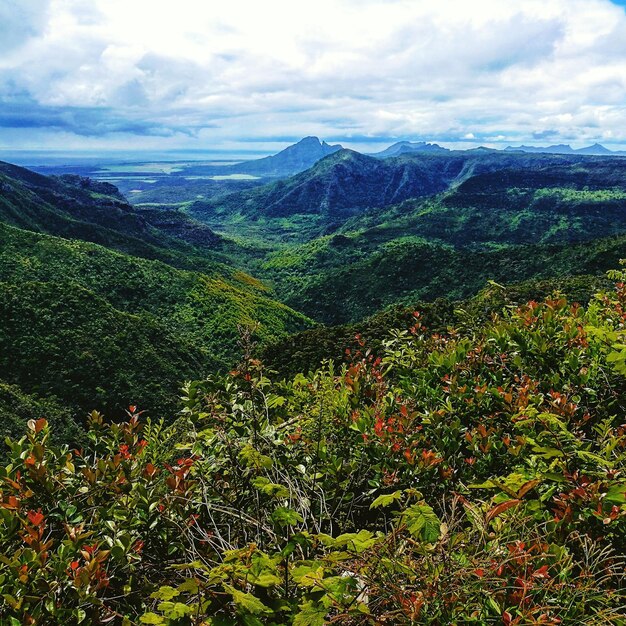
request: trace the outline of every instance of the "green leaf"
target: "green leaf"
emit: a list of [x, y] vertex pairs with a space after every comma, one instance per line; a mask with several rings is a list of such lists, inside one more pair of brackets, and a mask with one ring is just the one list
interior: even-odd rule
[[611, 502], [615, 504], [626, 504], [626, 481], [618, 484], [612, 485], [607, 491], [605, 498], [606, 501]]
[[253, 486], [264, 494], [281, 499], [288, 498], [290, 494], [289, 490], [282, 485], [273, 483], [264, 477], [257, 477], [252, 482]]
[[179, 591], [170, 586], [162, 586], [157, 591], [152, 593], [150, 597], [155, 599], [164, 601], [168, 601], [175, 597], [179, 595]]
[[299, 513], [287, 507], [278, 507], [271, 515], [273, 522], [282, 527], [288, 526], [292, 526], [303, 521], [303, 519]]
[[172, 620], [176, 620], [189, 614], [193, 612], [193, 608], [183, 603], [179, 602], [161, 602], [158, 606], [158, 608], [167, 618]]
[[338, 547], [345, 546], [349, 550], [358, 553], [362, 552], [375, 544], [377, 540], [370, 531], [362, 530], [357, 533], [346, 533], [341, 535], [336, 538], [334, 544]]
[[291, 577], [299, 586], [310, 587], [319, 586], [324, 577], [325, 569], [323, 564], [318, 562], [311, 562], [313, 563], [297, 565], [291, 572]]
[[248, 444], [241, 449], [239, 456], [248, 467], [253, 467], [257, 469], [268, 469], [272, 467], [273, 463], [271, 458], [258, 452], [255, 448]]
[[250, 583], [258, 586], [267, 588], [279, 585], [283, 582], [281, 578], [276, 574], [269, 572], [264, 572], [256, 576], [250, 575], [249, 578]]
[[300, 612], [294, 617], [293, 626], [323, 626], [326, 622], [327, 609], [323, 606], [310, 600], [300, 605]]
[[186, 580], [176, 588], [181, 593], [186, 592], [190, 594], [197, 594], [199, 587], [198, 582], [195, 578], [191, 578]]
[[564, 456], [564, 453], [560, 450], [555, 448], [538, 446], [533, 446], [532, 450], [534, 454], [535, 454], [545, 459], [549, 459], [554, 457], [558, 458]]
[[401, 514], [401, 522], [406, 525], [411, 535], [427, 543], [435, 543], [439, 538], [441, 525], [439, 520], [431, 507], [426, 504], [414, 504]]
[[615, 465], [613, 462], [605, 459], [593, 453], [583, 450], [577, 450], [576, 453], [579, 458], [591, 461], [601, 466], [611, 468]]
[[164, 624], [165, 622], [164, 618], [151, 612], [145, 614], [140, 618], [140, 622], [144, 624], [151, 624], [155, 625]]
[[240, 591], [224, 583], [224, 589], [231, 594], [234, 603], [238, 609], [253, 615], [268, 615], [273, 613], [272, 609], [263, 604], [260, 600], [251, 594]]
[[374, 500], [370, 506], [370, 509], [381, 507], [388, 507], [396, 501], [401, 499], [403, 493], [400, 489], [391, 494], [384, 494], [379, 496]]
[[266, 399], [267, 405], [269, 409], [282, 406], [286, 403], [286, 398], [279, 395], [269, 394]]

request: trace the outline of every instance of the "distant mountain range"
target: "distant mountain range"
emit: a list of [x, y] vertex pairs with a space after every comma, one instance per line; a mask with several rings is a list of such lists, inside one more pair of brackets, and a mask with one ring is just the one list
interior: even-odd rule
[[[576, 149], [566, 144], [559, 144], [547, 146], [509, 146], [503, 150], [506, 152], [519, 152], [536, 153], [559, 154], [581, 155], [600, 156], [626, 156], [626, 151], [613, 151], [598, 143], [596, 143], [590, 146]], [[379, 152], [369, 154], [378, 158], [386, 158], [398, 156], [409, 153], [445, 153], [451, 151], [435, 143], [421, 142], [400, 141]], [[480, 147], [462, 151], [465, 152], [496, 152], [501, 150]]]
[[613, 151], [600, 144], [597, 143], [577, 150], [566, 144], [557, 144], [544, 147], [538, 146], [528, 146], [522, 145], [517, 147], [511, 146], [504, 149], [507, 151], [534, 153], [569, 154], [600, 156], [626, 156], [626, 151]]
[[[325, 157], [343, 149], [340, 144], [332, 145], [313, 136], [309, 136], [290, 146], [275, 155], [212, 169], [224, 175], [242, 174], [266, 178], [283, 178], [303, 172]], [[448, 154], [452, 152], [473, 153], [506, 152], [516, 152], [592, 156], [626, 156], [626, 151], [612, 151], [597, 143], [591, 146], [575, 149], [568, 145], [562, 144], [543, 147], [539, 146], [510, 146], [501, 151], [483, 147], [454, 151], [431, 142], [423, 142], [399, 141], [381, 151], [364, 155], [380, 159], [386, 159], [409, 154]]]
[[[513, 167], [531, 179], [535, 170], [562, 165], [567, 167], [586, 160], [584, 155], [538, 154], [483, 150], [453, 151], [442, 150], [414, 151], [384, 158], [365, 155], [351, 150], [342, 149], [322, 159], [310, 168], [294, 176], [250, 189], [241, 190], [193, 202], [186, 209], [189, 215], [219, 230], [224, 224], [233, 220], [236, 225], [240, 219], [265, 220], [292, 218], [297, 215], [318, 216], [314, 224], [332, 229], [349, 218], [373, 208], [379, 209], [409, 200], [441, 193], [479, 174], [507, 170]], [[294, 229], [302, 235], [306, 233], [308, 221]]]

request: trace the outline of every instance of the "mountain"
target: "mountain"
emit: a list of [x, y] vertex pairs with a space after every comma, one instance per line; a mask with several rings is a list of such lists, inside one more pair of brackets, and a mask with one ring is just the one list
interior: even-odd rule
[[262, 177], [283, 177], [290, 176], [308, 169], [321, 159], [343, 148], [339, 145], [330, 145], [325, 142], [321, 142], [317, 137], [309, 136], [273, 155], [259, 159], [243, 162], [235, 165], [218, 168], [220, 173], [228, 175], [239, 174], [244, 174]]
[[397, 156], [408, 153], [423, 152], [429, 153], [436, 152], [442, 153], [449, 152], [449, 150], [436, 144], [423, 142], [418, 142], [400, 141], [390, 146], [386, 149], [380, 152], [370, 154], [370, 156], [381, 158], [387, 158]]
[[527, 146], [523, 145], [516, 147], [510, 146], [504, 149], [507, 151], [534, 153], [567, 154], [602, 156], [626, 156], [626, 151], [613, 151], [608, 149], [600, 144], [597, 143], [590, 146], [574, 150], [571, 146], [564, 144], [553, 145], [545, 147], [535, 146]]
[[626, 153], [622, 151], [616, 152], [617, 151], [612, 151], [601, 145], [597, 143], [590, 146], [586, 147], [575, 150], [574, 152], [578, 154], [593, 155], [610, 155], [617, 154], [622, 155], [626, 154]]
[[577, 273], [599, 273], [612, 268], [626, 253], [626, 159], [527, 155], [505, 160], [510, 167], [491, 171], [495, 161], [481, 159], [464, 163], [465, 178], [457, 177], [454, 185], [438, 195], [411, 199], [396, 205], [371, 209], [347, 219], [334, 233], [294, 246], [279, 249], [268, 255], [255, 273], [271, 280], [283, 302], [324, 323], [340, 323], [358, 320], [396, 302], [443, 297], [464, 298], [476, 292], [489, 278], [502, 282], [561, 277]]
[[185, 379], [232, 366], [237, 361], [239, 326], [255, 327], [257, 340], [264, 341], [310, 325], [306, 318], [272, 299], [265, 286], [241, 272], [207, 274], [177, 269], [164, 263], [115, 252], [98, 245], [39, 234], [0, 224], [0, 380], [20, 387], [26, 393], [45, 397], [54, 396], [80, 414], [99, 406], [115, 416], [131, 401], [155, 415], [167, 416], [176, 406], [178, 391]]
[[[129, 402], [135, 402], [156, 416], [167, 416], [176, 408], [180, 385], [188, 378], [233, 366], [238, 357], [239, 327], [255, 327], [255, 337], [262, 342], [310, 325], [308, 319], [274, 300], [267, 287], [239, 269], [222, 263], [224, 250], [237, 251], [206, 226], [177, 211], [138, 210], [130, 206], [112, 185], [76, 176], [48, 177], [5, 163], [0, 163], [0, 383], [17, 389], [7, 407], [21, 398], [56, 398], [59, 404], [78, 416], [98, 406], [117, 417]], [[14, 416], [0, 401], [0, 418], [8, 424]]]
[[369, 209], [381, 209], [412, 199], [435, 195], [453, 187], [478, 174], [512, 169], [530, 175], [535, 171], [562, 164], [569, 168], [571, 164], [598, 158], [575, 155], [536, 154], [496, 151], [415, 152], [382, 159], [368, 156], [349, 150], [341, 150], [323, 159], [307, 170], [295, 176], [258, 187], [191, 203], [185, 208], [189, 214], [218, 232], [239, 233], [243, 224], [260, 237], [277, 236], [290, 241], [301, 241], [335, 230], [347, 220], [364, 213]]
[[[207, 201], [198, 201], [189, 206], [188, 211], [194, 217], [216, 227], [223, 226], [226, 220], [234, 220], [238, 224], [242, 217], [251, 221], [266, 220], [285, 220], [298, 215], [309, 216], [312, 222], [329, 226], [341, 223], [349, 217], [372, 207], [383, 207], [409, 198], [420, 197], [445, 190], [459, 175], [463, 169], [465, 158], [461, 156], [442, 158], [439, 154], [407, 155], [386, 159], [379, 159], [349, 150], [340, 150], [320, 161], [308, 170], [292, 177], [250, 190], [220, 196]], [[308, 226], [303, 224], [302, 235]]]

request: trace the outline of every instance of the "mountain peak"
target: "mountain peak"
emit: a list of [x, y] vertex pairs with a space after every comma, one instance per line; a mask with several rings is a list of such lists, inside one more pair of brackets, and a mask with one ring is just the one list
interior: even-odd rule
[[316, 136], [308, 136], [303, 138], [296, 143], [289, 146], [274, 156], [277, 156], [286, 152], [305, 151], [323, 156], [332, 152], [342, 149], [342, 145], [329, 145], [326, 141], [322, 141]]
[[276, 154], [259, 159], [240, 163], [229, 168], [227, 173], [241, 173], [264, 177], [283, 177], [293, 175], [309, 168], [318, 161], [329, 155], [342, 149], [342, 145], [331, 145], [315, 136], [308, 136], [285, 148]]
[[320, 141], [320, 139], [316, 136], [306, 136], [291, 146], [292, 147], [295, 145], [310, 145], [321, 146], [324, 142]]
[[614, 153], [602, 145], [596, 142], [593, 145], [576, 150], [576, 152], [580, 154], [597, 155], [610, 155]]

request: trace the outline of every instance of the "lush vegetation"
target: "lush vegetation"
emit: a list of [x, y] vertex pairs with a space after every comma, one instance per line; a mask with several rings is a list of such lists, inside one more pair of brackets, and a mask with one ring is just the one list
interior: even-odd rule
[[615, 265], [624, 254], [626, 225], [624, 173], [626, 159], [501, 153], [419, 153], [382, 160], [344, 150], [327, 157], [308, 170], [290, 178], [262, 186], [185, 204], [181, 209], [241, 244], [230, 258], [272, 284], [281, 300], [319, 322], [330, 324], [356, 322], [388, 305], [440, 298], [464, 299], [478, 292], [489, 279], [510, 283], [533, 279], [563, 278], [578, 272], [598, 275]]
[[626, 547], [626, 406], [626, 274], [616, 273], [617, 287], [581, 306], [557, 296], [465, 320], [455, 328], [432, 333], [416, 311], [410, 327], [391, 332], [377, 356], [358, 338], [349, 363], [272, 383], [244, 337], [244, 359], [233, 372], [187, 384], [181, 417], [168, 426], [145, 418], [132, 406], [126, 423], [108, 424], [94, 411], [87, 442], [78, 449], [51, 443], [52, 426], [42, 419], [31, 419], [24, 437], [10, 442], [9, 464], [1, 470], [0, 521], [0, 615], [6, 624], [288, 624], [314, 626], [325, 624], [623, 624], [626, 617], [626, 581], [623, 570]]
[[[626, 255], [626, 160], [556, 155], [431, 152], [375, 159], [308, 140], [269, 159], [249, 163], [261, 175], [299, 174], [280, 181], [228, 183], [163, 176], [131, 206], [113, 185], [76, 176], [47, 177], [0, 162], [0, 435], [8, 437], [0, 468], [0, 623], [19, 626], [99, 624], [180, 626], [370, 624], [626, 624], [626, 271], [603, 275]], [[184, 174], [208, 175], [207, 165], [186, 165]], [[307, 163], [333, 152], [304, 172]]]
[[271, 277], [278, 293], [285, 302], [317, 320], [330, 325], [358, 321], [386, 306], [396, 303], [412, 304], [420, 300], [434, 300], [440, 297], [461, 300], [476, 294], [489, 279], [504, 283], [517, 283], [530, 279], [565, 278], [579, 273], [598, 275], [616, 265], [626, 249], [626, 240], [623, 235], [578, 244], [497, 246], [481, 248], [459, 248], [418, 238], [405, 236], [381, 243], [377, 236], [367, 233], [353, 236], [335, 235], [271, 255], [264, 264], [265, 275]]
[[[44, 415], [53, 430], [52, 439], [55, 443], [66, 443], [70, 441], [78, 443], [84, 440], [84, 429], [73, 421], [71, 411], [50, 398], [44, 399], [23, 393], [19, 387], [0, 382], [0, 414], [2, 426], [2, 435], [3, 439], [9, 436], [18, 440], [23, 434], [25, 424], [32, 419], [39, 419]], [[5, 460], [4, 448], [3, 444], [3, 451], [0, 455]]]
[[488, 320], [492, 314], [500, 312], [504, 307], [520, 305], [531, 300], [541, 300], [556, 293], [567, 298], [572, 302], [587, 304], [598, 291], [607, 289], [611, 283], [606, 278], [587, 275], [548, 280], [535, 280], [509, 285], [502, 285], [492, 281], [472, 298], [462, 301], [439, 298], [431, 302], [420, 302], [412, 307], [397, 305], [390, 306], [367, 318], [354, 323], [331, 326], [320, 325], [276, 340], [262, 346], [259, 355], [268, 370], [280, 377], [292, 377], [299, 373], [317, 370], [329, 359], [339, 363], [349, 360], [352, 350], [358, 349], [357, 337], [362, 340], [375, 352], [381, 352], [388, 337], [390, 328], [407, 328], [417, 307], [420, 312], [421, 320], [431, 332], [441, 333], [461, 325], [482, 323]]
[[[169, 415], [176, 410], [180, 388], [186, 379], [229, 368], [237, 359], [238, 325], [255, 325], [258, 339], [266, 341], [311, 325], [306, 318], [271, 299], [264, 285], [240, 272], [204, 274], [180, 270], [165, 264], [118, 253], [96, 245], [37, 234], [0, 224], [0, 380], [20, 387], [24, 393], [45, 397], [54, 396], [77, 415], [81, 424], [86, 413], [96, 406], [112, 417], [121, 415], [129, 400], [140, 403], [154, 415]], [[0, 409], [3, 418], [0, 430], [5, 434], [11, 419]]]

